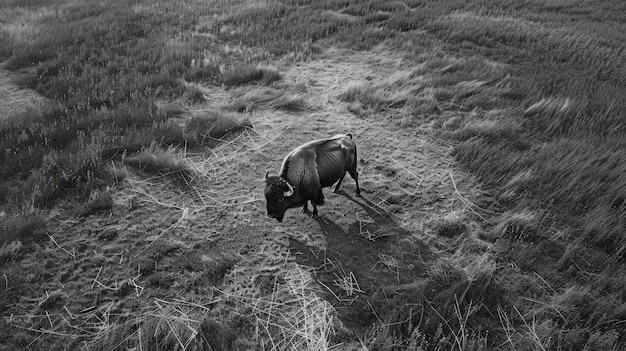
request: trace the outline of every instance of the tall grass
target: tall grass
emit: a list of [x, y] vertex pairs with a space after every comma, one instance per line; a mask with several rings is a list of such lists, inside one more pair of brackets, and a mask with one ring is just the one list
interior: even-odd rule
[[[213, 43], [209, 37], [191, 34], [198, 17], [207, 12], [165, 1], [148, 6], [122, 1], [113, 0], [105, 2], [90, 1], [79, 4], [66, 1], [35, 1], [26, 8], [7, 3], [7, 10], [26, 23], [27, 31], [18, 31], [10, 16], [2, 16], [0, 33], [10, 39], [11, 47], [6, 49], [4, 67], [16, 73], [16, 84], [32, 89], [54, 102], [43, 110], [0, 122], [0, 144], [3, 151], [0, 156], [0, 204], [47, 206], [69, 191], [86, 196], [95, 188], [113, 180], [106, 168], [109, 159], [125, 152], [135, 152], [155, 141], [175, 145], [185, 138], [173, 137], [167, 120], [173, 116], [157, 106], [156, 102], [191, 99], [190, 104], [204, 101], [185, 81], [222, 84], [222, 76], [217, 62], [205, 60], [207, 46]], [[55, 10], [44, 10], [53, 5]]]
[[[472, 5], [459, 7], [428, 22], [425, 27], [437, 37], [448, 42], [448, 48], [463, 47], [466, 64], [473, 60], [502, 62], [497, 75], [479, 69], [473, 78], [485, 82], [470, 96], [458, 95], [453, 91], [469, 78], [464, 76], [471, 70], [462, 63], [449, 78], [448, 100], [474, 112], [457, 127], [443, 133], [458, 143], [453, 152], [459, 160], [488, 184], [501, 192], [501, 202], [511, 210], [497, 218], [491, 240], [512, 250], [497, 256], [516, 263], [523, 271], [536, 272], [554, 288], [541, 299], [550, 296], [549, 313], [517, 300], [516, 307], [537, 317], [530, 322], [514, 311], [508, 315], [524, 332], [517, 334], [517, 341], [526, 340], [541, 348], [594, 348], [586, 328], [606, 337], [608, 349], [621, 344], [626, 336], [622, 333], [611, 334], [623, 313], [624, 299], [612, 276], [624, 277], [626, 208], [623, 204], [626, 181], [623, 156], [626, 150], [624, 124], [626, 107], [623, 97], [626, 93], [625, 41], [615, 33], [625, 30], [623, 23], [608, 21], [623, 4], [613, 0], [607, 3], [571, 3], [553, 8], [546, 2], [499, 3], [495, 5], [478, 2], [483, 8]], [[585, 298], [567, 289], [573, 281], [586, 288], [575, 289], [594, 302], [592, 307], [585, 302]], [[592, 272], [597, 274], [591, 286], [586, 276]], [[524, 349], [523, 343], [512, 342], [511, 347]], [[555, 266], [559, 261], [564, 271], [556, 272]], [[568, 263], [580, 268], [566, 269]], [[575, 316], [567, 314], [576, 310]]]
[[371, 328], [364, 333], [363, 340], [368, 349], [401, 350], [490, 350], [501, 341], [500, 334], [488, 330], [493, 327], [491, 317], [501, 305], [510, 307], [505, 288], [497, 277], [495, 262], [489, 262], [483, 259], [467, 262], [465, 269], [458, 269], [449, 261], [434, 262], [425, 279], [406, 288], [401, 288], [393, 296], [387, 295], [385, 299], [370, 304], [370, 308], [376, 309], [378, 318], [384, 318], [376, 328]]
[[[502, 54], [494, 43], [503, 44], [522, 59], [521, 64], [515, 63], [509, 71], [522, 81], [519, 100], [513, 102], [506, 118], [502, 117], [490, 128], [476, 128], [476, 121], [451, 135], [461, 143], [455, 148], [457, 157], [489, 183], [500, 186], [508, 184], [520, 174], [525, 174], [525, 182], [515, 182], [517, 191], [524, 196], [531, 194], [542, 203], [553, 205], [562, 218], [581, 228], [580, 234], [608, 253], [622, 253], [626, 248], [626, 241], [620, 233], [626, 220], [626, 212], [620, 201], [626, 188], [622, 158], [626, 146], [623, 122], [626, 117], [626, 106], [623, 98], [626, 88], [623, 83], [626, 70], [622, 43], [610, 38], [600, 38], [588, 31], [570, 27], [551, 28], [521, 18], [479, 16], [469, 13], [460, 13], [442, 18], [436, 23], [441, 36], [454, 40], [470, 41], [480, 47], [487, 47], [490, 56]], [[525, 49], [517, 51], [507, 45], [514, 45]], [[524, 62], [532, 61], [536, 63], [529, 67]], [[480, 42], [490, 38], [494, 42]]]

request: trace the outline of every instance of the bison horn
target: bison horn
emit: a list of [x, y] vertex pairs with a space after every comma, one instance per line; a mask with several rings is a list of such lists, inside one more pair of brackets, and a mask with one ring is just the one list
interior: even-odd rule
[[265, 179], [267, 179], [269, 175], [269, 170], [266, 174]]
[[288, 186], [288, 191], [285, 191], [283, 194], [284, 197], [291, 197], [289, 196], [293, 195], [294, 191], [293, 187], [287, 182], [284, 183]]

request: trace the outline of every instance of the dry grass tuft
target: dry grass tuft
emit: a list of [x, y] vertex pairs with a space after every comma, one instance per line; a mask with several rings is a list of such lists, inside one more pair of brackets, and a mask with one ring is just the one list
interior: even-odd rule
[[252, 90], [241, 96], [237, 102], [228, 108], [238, 112], [250, 112], [261, 109], [268, 109], [281, 110], [291, 112], [300, 112], [313, 111], [317, 108], [309, 102], [305, 94], [301, 92], [290, 92], [269, 88], [258, 90]]
[[482, 238], [494, 241], [500, 238], [516, 241], [518, 240], [525, 241], [533, 241], [541, 238], [540, 227], [540, 219], [535, 212], [529, 209], [510, 210], [499, 216], [496, 221], [497, 224], [492, 228], [491, 233], [485, 234]]
[[78, 217], [85, 217], [90, 215], [99, 211], [103, 211], [112, 209], [113, 205], [113, 200], [112, 196], [110, 192], [94, 190], [90, 195], [88, 200], [85, 204], [81, 206], [78, 212]]
[[358, 102], [363, 108], [375, 111], [379, 111], [386, 107], [401, 107], [406, 103], [406, 99], [401, 98], [396, 100], [387, 96], [389, 94], [382, 89], [369, 88], [361, 85], [353, 85], [346, 88], [338, 97], [339, 100], [350, 103]]
[[467, 226], [464, 224], [457, 221], [444, 220], [436, 224], [436, 231], [437, 235], [449, 238], [453, 238], [467, 233]]
[[550, 98], [543, 98], [539, 101], [531, 105], [524, 110], [524, 114], [528, 116], [537, 114], [541, 114], [546, 117], [550, 117], [556, 113], [561, 113], [566, 111], [573, 106], [569, 98], [556, 98], [552, 97]]
[[253, 82], [259, 82], [265, 85], [269, 84], [282, 78], [278, 71], [273, 68], [246, 66], [238, 66], [225, 74], [224, 83], [227, 86], [237, 86]]
[[[340, 294], [338, 295], [331, 289], [325, 285], [325, 288], [339, 301], [352, 301], [356, 300], [359, 294], [364, 293], [361, 289], [353, 272], [347, 272], [343, 266], [342, 262], [338, 259], [333, 262], [329, 257], [324, 265], [328, 265], [325, 269], [331, 270], [334, 276], [333, 285], [340, 290]], [[320, 282], [320, 284], [324, 284]]]
[[92, 331], [93, 335], [92, 340], [89, 344], [89, 349], [96, 350], [119, 350], [131, 348], [142, 350], [186, 350], [190, 351], [203, 350], [226, 350], [231, 348], [237, 336], [233, 331], [214, 319], [207, 317], [215, 300], [202, 304], [180, 300], [169, 301], [155, 298], [151, 307], [146, 307], [131, 315], [107, 315], [100, 326]]
[[[0, 244], [15, 248], [17, 246], [25, 245], [45, 239], [46, 237], [44, 233], [46, 226], [46, 222], [43, 216], [38, 214], [27, 214], [14, 217], [9, 217], [4, 215], [0, 217]], [[16, 242], [20, 242], [20, 245], [14, 244]]]
[[334, 334], [336, 313], [332, 306], [326, 301], [318, 297], [318, 292], [315, 288], [315, 283], [308, 272], [300, 266], [296, 266], [285, 275], [283, 284], [276, 283], [270, 299], [246, 299], [239, 297], [240, 301], [250, 308], [255, 319], [255, 328], [262, 350], [311, 350], [320, 351], [333, 349], [329, 339]]
[[194, 177], [193, 173], [186, 163], [184, 155], [173, 147], [163, 148], [155, 142], [149, 146], [136, 154], [124, 159], [124, 163], [129, 165], [145, 173], [154, 175], [171, 177], [176, 181], [182, 184], [189, 184], [193, 181]]
[[252, 128], [250, 121], [246, 119], [239, 119], [226, 113], [211, 111], [197, 110], [192, 112], [192, 117], [187, 122], [185, 126], [185, 136], [186, 140], [195, 141], [200, 145], [215, 146], [217, 141], [229, 135], [240, 132], [248, 128]]

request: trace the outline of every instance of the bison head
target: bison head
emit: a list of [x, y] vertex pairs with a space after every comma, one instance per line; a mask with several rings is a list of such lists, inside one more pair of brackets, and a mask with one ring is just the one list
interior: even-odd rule
[[282, 222], [285, 212], [290, 206], [288, 199], [294, 192], [293, 187], [283, 178], [279, 176], [269, 176], [266, 173], [265, 181], [266, 179], [265, 196], [266, 200], [267, 214], [270, 218], [274, 218], [281, 222]]

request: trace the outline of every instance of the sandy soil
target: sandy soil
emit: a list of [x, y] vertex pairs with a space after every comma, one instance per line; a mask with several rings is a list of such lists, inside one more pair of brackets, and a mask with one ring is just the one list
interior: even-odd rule
[[[433, 136], [433, 118], [407, 120], [391, 111], [379, 116], [358, 117], [350, 111], [350, 106], [337, 98], [349, 84], [371, 84], [411, 65], [380, 47], [370, 52], [355, 52], [333, 49], [326, 52], [321, 59], [308, 62], [286, 62], [277, 68], [285, 76], [281, 82], [288, 90], [301, 91], [315, 109], [301, 112], [287, 112], [268, 109], [256, 111], [249, 116], [255, 130], [238, 136], [214, 149], [212, 154], [188, 155], [199, 176], [190, 188], [179, 187], [165, 179], [148, 179], [129, 173], [122, 186], [111, 190], [116, 204], [112, 210], [81, 218], [71, 207], [55, 209], [50, 215], [49, 234], [54, 240], [47, 243], [37, 256], [26, 256], [22, 261], [23, 267], [30, 267], [42, 285], [21, 294], [9, 312], [15, 315], [11, 323], [33, 329], [69, 333], [72, 337], [96, 335], [100, 329], [153, 304], [155, 299], [192, 301], [202, 304], [213, 299], [219, 303], [214, 286], [227, 296], [262, 296], [295, 262], [316, 269], [314, 276], [323, 286], [319, 293], [334, 305], [346, 327], [358, 330], [384, 315], [384, 301], [420, 282], [434, 262], [447, 256], [451, 245], [459, 245], [456, 237], [449, 239], [437, 235], [438, 224], [446, 220], [460, 221], [467, 225], [465, 237], [472, 241], [482, 222], [461, 199], [476, 201], [481, 197], [477, 182], [457, 165], [450, 153], [451, 146]], [[263, 189], [265, 172], [277, 173], [285, 154], [302, 143], [338, 133], [351, 133], [358, 145], [361, 198], [354, 197], [355, 183], [347, 176], [338, 194], [325, 189], [326, 204], [319, 207], [319, 217], [312, 218], [296, 209], [288, 211], [282, 224], [266, 216]], [[225, 89], [204, 87], [209, 106], [223, 106], [233, 103], [242, 95], [263, 87]], [[340, 272], [353, 274], [361, 291], [351, 294], [333, 283]], [[18, 286], [22, 277], [8, 275], [7, 286]], [[479, 243], [478, 255], [487, 250], [486, 244]], [[447, 119], [457, 113], [451, 111], [438, 118]], [[66, 321], [77, 327], [69, 331]]]

